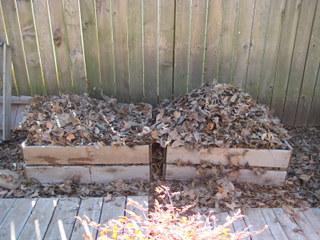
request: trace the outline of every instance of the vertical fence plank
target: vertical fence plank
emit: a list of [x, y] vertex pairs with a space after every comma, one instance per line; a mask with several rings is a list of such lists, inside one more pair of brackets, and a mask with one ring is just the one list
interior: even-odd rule
[[85, 69], [85, 65], [82, 46], [81, 26], [80, 21], [80, 11], [79, 7], [78, 0], [63, 0], [63, 11], [67, 37], [68, 41], [69, 52], [69, 56], [71, 63], [72, 85], [74, 92], [79, 94], [83, 93], [87, 91], [87, 82]]
[[271, 1], [267, 0], [257, 0], [256, 3], [255, 9], [253, 26], [251, 40], [251, 46], [249, 58], [247, 78], [246, 80], [245, 89], [255, 98], [257, 98], [259, 89], [259, 84], [261, 80], [260, 76], [262, 68], [263, 68], [262, 63], [263, 57], [265, 53], [264, 51], [265, 47], [266, 33], [267, 26], [269, 19], [269, 13]]
[[114, 38], [115, 60], [116, 82], [116, 95], [120, 101], [129, 101], [130, 97], [129, 95], [130, 77], [128, 69], [128, 60], [129, 62], [128, 55], [128, 24], [127, 20], [128, 14], [128, 4], [127, 0], [121, 1], [113, 0], [112, 4], [113, 6], [113, 24], [114, 28], [113, 29]]
[[85, 63], [87, 75], [88, 87], [88, 91], [91, 96], [101, 96], [102, 92], [101, 85], [100, 64], [99, 47], [97, 27], [97, 20], [96, 15], [95, 0], [80, 0], [80, 7], [81, 19], [83, 35], [83, 42], [85, 59]]
[[283, 19], [285, 8], [286, 0], [279, 1], [271, 1], [271, 6], [269, 19], [267, 28], [266, 32], [265, 49], [265, 53], [263, 56], [261, 72], [259, 86], [259, 90], [257, 98], [258, 98], [259, 102], [269, 105], [271, 100], [274, 79], [278, 53], [282, 26], [283, 24]]
[[222, 19], [222, 0], [209, 0], [208, 6], [207, 27], [207, 40], [205, 50], [205, 57], [204, 66], [203, 81], [206, 83], [212, 83], [213, 81], [218, 79], [219, 59], [221, 35]]
[[160, 4], [159, 9], [159, 24], [160, 26], [159, 33], [160, 34], [159, 39], [159, 97], [160, 99], [171, 98], [173, 89], [172, 90], [173, 82], [173, 46], [174, 38], [173, 40], [174, 34], [174, 17], [175, 5], [174, 1], [166, 1], [162, 0], [158, 3]]
[[97, 22], [99, 41], [100, 54], [101, 78], [101, 82], [103, 93], [109, 96], [115, 96], [115, 88], [114, 55], [113, 32], [112, 11], [111, 5], [111, 0], [97, 0], [96, 2]]
[[188, 90], [187, 82], [188, 76], [188, 70], [189, 48], [189, 43], [190, 33], [189, 29], [190, 7], [190, 0], [176, 0], [175, 26], [175, 36], [174, 53], [175, 57], [174, 62], [174, 96], [179, 96], [185, 94]]
[[291, 62], [295, 39], [297, 26], [300, 13], [301, 5], [301, 0], [291, 0], [287, 2], [286, 8], [284, 13], [284, 17], [280, 43], [277, 61], [273, 92], [271, 102], [271, 106], [274, 111], [276, 116], [282, 117], [284, 103], [285, 99], [286, 89], [287, 84], [289, 75]]
[[128, 11], [128, 36], [129, 58], [129, 62], [130, 84], [130, 97], [131, 101], [135, 102], [143, 100], [143, 73], [142, 40], [142, 0], [129, 0]]
[[64, 12], [63, 7], [62, 0], [58, 0], [52, 1], [49, 0], [48, 2], [50, 21], [51, 19], [51, 33], [53, 37], [54, 50], [55, 58], [55, 62], [57, 70], [57, 75], [58, 81], [61, 87], [60, 90], [61, 93], [72, 93], [72, 84], [71, 65], [70, 52], [69, 52], [67, 32], [63, 12]]
[[190, 57], [190, 68], [189, 72], [190, 76], [188, 84], [188, 89], [193, 89], [201, 86], [202, 82], [203, 61], [204, 47], [205, 30], [206, 22], [205, 24], [206, 16], [206, 7], [207, 5], [205, 0], [192, 0], [191, 19], [191, 34]]
[[38, 37], [40, 54], [43, 70], [44, 77], [46, 81], [47, 85], [47, 94], [58, 94], [59, 90], [57, 77], [56, 73], [55, 62], [53, 51], [53, 47], [52, 43], [53, 43], [52, 35], [50, 29], [49, 17], [48, 12], [48, 2], [43, 0], [34, 0], [33, 3], [34, 13], [35, 19], [34, 19]]
[[25, 60], [25, 56], [23, 50], [22, 41], [19, 29], [19, 25], [17, 17], [17, 10], [15, 5], [15, 1], [1, 1], [3, 12], [3, 14], [9, 41], [12, 49], [12, 59], [15, 71], [15, 75], [18, 89], [18, 93], [24, 95], [30, 94], [30, 87], [28, 77], [28, 73], [26, 67]]
[[31, 0], [24, 0], [20, 1], [16, 1], [17, 5], [19, 18], [20, 22], [20, 28], [23, 40], [24, 48], [26, 56], [27, 65], [31, 87], [31, 94], [46, 94], [46, 87], [44, 83], [43, 74], [41, 63], [39, 56], [36, 34], [34, 26], [34, 20], [32, 14], [33, 10], [32, 9]]
[[[309, 116], [311, 122], [314, 116], [314, 111], [310, 111], [311, 107], [313, 94], [316, 84], [318, 71], [320, 63], [320, 27], [319, 29], [320, 23], [320, 4], [318, 1], [317, 6], [316, 14], [313, 26], [312, 32], [306, 64], [304, 73], [303, 84], [301, 90], [299, 101], [297, 108], [296, 120], [295, 124], [299, 126], [303, 126], [307, 125], [308, 117]], [[317, 124], [320, 125], [320, 123]]]
[[233, 76], [232, 83], [239, 87], [244, 87], [245, 82], [246, 78], [246, 73], [248, 65], [249, 51], [251, 42], [251, 33], [255, 7], [255, 0], [239, 0], [239, 11], [236, 31], [235, 32], [235, 47], [234, 45], [235, 50], [234, 55], [235, 55], [234, 62]]
[[237, 15], [238, 10], [237, 10], [239, 2], [238, 0], [223, 0], [222, 4], [223, 8], [223, 13], [221, 40], [221, 56], [219, 66], [219, 75], [218, 82], [224, 82], [228, 83], [232, 81], [232, 76], [233, 54], [233, 50], [235, 31], [235, 27]]
[[320, 64], [319, 64], [317, 72], [317, 76], [316, 83], [314, 87], [314, 91], [313, 95], [311, 108], [308, 115], [308, 125], [313, 126], [320, 126], [320, 107], [319, 109], [320, 103]]
[[290, 125], [293, 125], [295, 121], [295, 117], [298, 101], [303, 75], [310, 39], [311, 32], [312, 28], [316, 5], [317, 0], [310, 0], [308, 1], [303, 1], [301, 7], [301, 11], [298, 26], [296, 39], [294, 49], [293, 58], [291, 66], [287, 90], [283, 116], [283, 121]]
[[158, 50], [157, 41], [158, 24], [157, 17], [158, 19], [157, 6], [157, 1], [143, 0], [143, 24], [144, 40], [143, 38], [144, 46], [144, 84], [145, 100], [153, 104], [157, 103], [157, 68], [158, 64], [157, 59], [157, 48]]

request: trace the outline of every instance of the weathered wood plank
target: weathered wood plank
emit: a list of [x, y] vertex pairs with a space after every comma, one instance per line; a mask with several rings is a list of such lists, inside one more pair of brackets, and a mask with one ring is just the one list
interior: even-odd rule
[[35, 199], [16, 199], [15, 203], [13, 207], [3, 220], [1, 225], [0, 226], [0, 239], [17, 239], [23, 229], [23, 228], [36, 204], [37, 200]]
[[157, 39], [158, 27], [158, 5], [156, 1], [143, 0], [143, 36], [144, 50], [143, 48], [144, 54], [144, 86], [145, 100], [153, 104], [157, 103], [158, 97], [157, 74], [158, 76], [158, 43]]
[[66, 240], [70, 238], [76, 219], [75, 216], [77, 215], [80, 203], [80, 199], [78, 198], [61, 198], [63, 199], [59, 199], [58, 203], [54, 212], [51, 220], [47, 230], [43, 239], [46, 240], [62, 240], [60, 239]]
[[320, 230], [318, 229], [314, 229], [312, 225], [304, 215], [299, 209], [295, 209], [294, 213], [292, 216], [296, 223], [299, 225], [303, 232], [304, 236], [308, 239], [319, 239], [319, 235], [316, 233]]
[[308, 1], [302, 1], [298, 26], [297, 29], [296, 37], [292, 59], [289, 78], [284, 106], [284, 111], [282, 119], [285, 122], [290, 125], [294, 125], [299, 95], [303, 79], [304, 70], [305, 70], [306, 59], [308, 52], [312, 28], [315, 15], [317, 0], [312, 0]]
[[273, 209], [272, 209], [276, 216], [277, 220], [280, 224], [282, 228], [285, 232], [287, 236], [289, 239], [293, 239], [302, 240], [307, 239], [303, 234], [303, 229], [300, 228], [290, 216], [285, 213], [283, 209], [279, 208], [275, 208]]
[[85, 60], [85, 64], [86, 68], [88, 85], [88, 91], [90, 95], [98, 97], [102, 94], [101, 83], [100, 61], [99, 48], [99, 43], [98, 39], [96, 9], [96, 4], [95, 0], [80, 0], [80, 6], [81, 20], [83, 36], [83, 44]]
[[[128, 195], [127, 200], [126, 210], [128, 210], [134, 213], [143, 218], [147, 217], [146, 216], [146, 212], [144, 211], [143, 211], [134, 205], [130, 204], [130, 201], [133, 201], [142, 207], [142, 208], [147, 210], [148, 208], [148, 196], [129, 196]], [[129, 213], [125, 211], [125, 215], [127, 215], [127, 217]]]
[[239, 87], [244, 88], [246, 80], [246, 76], [248, 64], [249, 54], [251, 46], [251, 37], [252, 25], [254, 17], [255, 5], [255, 0], [240, 0], [239, 3], [239, 11], [237, 20], [236, 25], [235, 35], [235, 39], [234, 64], [232, 80], [232, 83]]
[[51, 33], [53, 37], [53, 41], [55, 58], [55, 62], [57, 69], [57, 77], [59, 84], [62, 87], [58, 90], [63, 93], [70, 93], [72, 89], [73, 81], [71, 70], [71, 61], [69, 48], [68, 43], [67, 29], [66, 28], [64, 17], [63, 0], [56, 0], [54, 1], [48, 1], [48, 12], [49, 18], [51, 25]]
[[271, 1], [270, 14], [266, 31], [265, 48], [262, 61], [262, 65], [260, 77], [258, 97], [259, 102], [269, 105], [271, 104], [271, 100], [272, 94], [275, 75], [276, 66], [279, 49], [281, 33], [283, 25], [284, 16], [286, 4], [286, 0], [279, 1]]
[[35, 239], [39, 240], [43, 239], [47, 229], [53, 213], [56, 207], [58, 199], [50, 198], [40, 198], [37, 202], [22, 231], [18, 238], [22, 240], [27, 239]]
[[136, 102], [143, 100], [143, 57], [142, 26], [142, 0], [130, 0], [128, 3], [128, 37], [129, 59], [129, 64], [130, 86], [130, 97], [131, 101]]
[[[86, 216], [91, 220], [95, 222], [99, 222], [100, 217], [100, 213], [102, 208], [103, 199], [101, 198], [88, 198], [82, 200], [80, 206], [78, 214], [79, 217], [83, 217]], [[77, 240], [82, 238], [84, 231], [83, 227], [79, 221], [76, 221], [70, 240]], [[97, 234], [97, 230], [93, 228], [89, 228], [90, 232], [94, 238], [94, 240]]]
[[218, 75], [219, 66], [220, 48], [222, 21], [222, 0], [208, 0], [208, 7], [207, 26], [207, 30], [206, 28], [207, 33], [205, 51], [204, 65], [203, 80], [204, 83], [212, 83], [213, 81], [217, 81]]
[[116, 92], [117, 98], [121, 101], [129, 101], [130, 99], [129, 91], [130, 87], [130, 78], [128, 66], [129, 63], [128, 52], [128, 1], [120, 1], [112, 0], [113, 14], [113, 28], [114, 46], [115, 56], [116, 88]]
[[33, 0], [34, 19], [34, 23], [37, 34], [39, 46], [39, 52], [43, 70], [44, 82], [46, 83], [47, 93], [52, 94], [58, 95], [59, 91], [58, 81], [56, 73], [57, 73], [56, 69], [53, 45], [53, 41], [49, 15], [48, 10], [48, 1], [38, 0]]
[[[73, 91], [80, 94], [86, 92], [87, 88], [87, 78], [85, 69], [84, 52], [83, 54], [81, 28], [80, 15], [79, 0], [63, 0], [63, 17], [66, 29], [66, 36], [69, 52], [70, 66], [72, 79], [72, 83]], [[58, 36], [62, 34], [62, 30], [60, 33], [57, 33]], [[58, 19], [60, 24], [61, 19]]]
[[272, 234], [274, 239], [279, 240], [288, 240], [288, 238], [285, 233], [271, 208], [269, 209], [265, 208], [267, 209], [261, 209], [262, 214], [265, 221], [268, 226], [268, 228]]
[[188, 89], [193, 89], [201, 86], [202, 82], [203, 72], [203, 59], [205, 44], [204, 40], [206, 36], [205, 37], [206, 17], [206, 13], [207, 1], [199, 0], [192, 0], [191, 13], [191, 38], [190, 43], [189, 76]]
[[[264, 218], [260, 209], [256, 208], [245, 209], [244, 213], [247, 217], [246, 218], [247, 223], [249, 227], [250, 231], [257, 231], [263, 229], [267, 224]], [[274, 239], [272, 234], [269, 228], [268, 228], [260, 234], [255, 236], [251, 236], [252, 240], [269, 240]]]
[[187, 93], [188, 89], [188, 81], [189, 73], [188, 68], [189, 54], [190, 30], [190, 9], [191, 0], [176, 0], [175, 25], [175, 32], [174, 55], [175, 55], [174, 62], [174, 85], [173, 89], [174, 93], [174, 96], [179, 96]]
[[159, 95], [160, 100], [163, 99], [170, 99], [173, 94], [173, 56], [174, 30], [175, 12], [174, 14], [175, 6], [175, 1], [159, 1], [159, 24], [158, 22], [159, 28], [159, 41], [158, 45], [159, 51]]
[[0, 202], [0, 227], [2, 223], [5, 218], [14, 205], [16, 199], [1, 199]]
[[284, 13], [283, 22], [283, 26], [281, 30], [281, 36], [279, 49], [276, 66], [274, 84], [272, 96], [271, 106], [274, 111], [276, 116], [282, 117], [286, 93], [286, 89], [289, 77], [291, 63], [292, 59], [295, 40], [296, 32], [297, 27], [301, 8], [301, 0], [294, 0], [290, 1], [287, 1], [286, 7]]
[[70, 165], [103, 164], [149, 164], [149, 145], [144, 145], [132, 147], [122, 146], [118, 147], [110, 146], [44, 146], [25, 146], [23, 143], [22, 145], [24, 157], [26, 164], [31, 165], [35, 164], [48, 165]]
[[[308, 122], [308, 117], [311, 123], [316, 124], [314, 113], [316, 112], [320, 112], [318, 107], [316, 107], [320, 105], [316, 105], [312, 109], [312, 100], [314, 91], [315, 91], [317, 79], [319, 74], [320, 58], [319, 59], [320, 53], [320, 28], [318, 27], [320, 24], [320, 6], [319, 2], [318, 2], [310, 41], [307, 59], [303, 78], [303, 82], [300, 93], [299, 100], [297, 107], [297, 112], [295, 121], [295, 125], [302, 126], [306, 126]], [[320, 122], [317, 124], [320, 125]], [[317, 104], [317, 102], [314, 103]]]
[[[241, 218], [239, 219], [234, 222], [233, 223], [233, 228], [235, 232], [242, 231], [243, 231], [248, 228], [247, 227], [245, 220], [243, 219], [245, 218]], [[228, 213], [230, 214], [228, 215], [232, 216], [234, 215], [234, 211], [232, 211]], [[251, 238], [249, 237], [245, 238], [243, 239], [245, 240], [251, 240]]]
[[116, 197], [112, 200], [111, 201], [106, 199], [103, 200], [103, 206], [101, 211], [101, 215], [99, 223], [102, 224], [107, 224], [109, 220], [116, 219], [119, 217], [124, 216], [125, 212], [125, 209], [126, 197], [122, 196], [120, 197]]
[[[216, 218], [216, 220], [218, 225], [222, 225], [226, 223], [227, 222], [227, 218], [231, 216], [230, 215], [228, 212], [219, 212], [221, 213], [217, 213], [214, 215]], [[233, 225], [232, 223], [229, 227], [230, 232], [233, 233], [235, 230]]]
[[302, 212], [302, 213], [306, 218], [311, 226], [312, 226], [315, 231], [319, 236], [320, 238], [320, 209], [318, 208], [310, 208]]
[[167, 163], [179, 163], [183, 162], [193, 164], [199, 164], [203, 161], [207, 161], [213, 164], [220, 165], [228, 165], [230, 164], [238, 166], [244, 166], [248, 165], [252, 167], [273, 167], [287, 169], [291, 155], [291, 150], [283, 150], [261, 149], [252, 149], [230, 148], [212, 148], [197, 150], [188, 149], [184, 147], [179, 147], [175, 148], [169, 147], [167, 149]]
[[218, 81], [221, 82], [230, 83], [232, 80], [233, 59], [234, 43], [235, 30], [238, 9], [239, 5], [239, 1], [229, 0], [223, 0], [222, 3], [223, 12], [222, 14], [223, 18], [222, 22], [221, 43], [220, 48], [221, 46], [221, 56], [219, 66], [219, 74]]
[[[11, 96], [11, 103], [15, 105], [26, 105], [31, 103], [32, 97], [28, 96]], [[0, 104], [4, 103], [3, 102], [3, 100], [1, 97], [0, 99]]]
[[319, 110], [320, 102], [320, 62], [318, 67], [317, 74], [317, 80], [315, 85], [314, 90], [312, 101], [311, 109], [308, 116], [308, 125], [311, 126], [320, 126], [320, 108]]
[[14, 67], [16, 80], [17, 80], [18, 93], [26, 95], [31, 93], [30, 92], [29, 74], [26, 66], [25, 61], [25, 57], [22, 43], [22, 39], [19, 30], [19, 25], [17, 15], [17, 8], [15, 2], [17, 1], [2, 1], [1, 4], [5, 24], [9, 42], [13, 50], [12, 53], [12, 60]]
[[248, 63], [247, 77], [245, 85], [245, 90], [250, 93], [252, 97], [256, 99], [258, 95], [261, 78], [261, 73], [264, 54], [269, 54], [264, 52], [265, 46], [267, 25], [268, 25], [271, 1], [267, 0], [260, 0], [256, 2], [255, 9], [253, 26], [252, 27], [251, 46]]
[[26, 61], [28, 70], [31, 87], [31, 94], [46, 94], [46, 88], [45, 83], [43, 77], [43, 71], [37, 41], [38, 41], [34, 25], [34, 20], [32, 15], [33, 13], [33, 9], [31, 1], [16, 1], [18, 11], [20, 27], [21, 35], [23, 39], [24, 49], [26, 57]]
[[[286, 171], [282, 171], [266, 170], [260, 173], [257, 173], [253, 170], [244, 169], [240, 169], [235, 171], [231, 171], [225, 175], [232, 181], [237, 182], [252, 183], [260, 185], [282, 185], [285, 181], [286, 175]], [[200, 177], [196, 166], [179, 166], [171, 164], [166, 164], [166, 180], [189, 180], [195, 178], [199, 178], [210, 176], [210, 171], [207, 173], [203, 172]]]
[[91, 177], [91, 181], [94, 183], [105, 183], [113, 181], [120, 179], [125, 180], [132, 180], [136, 179], [143, 180], [149, 180], [150, 178], [150, 169], [149, 165], [129, 165], [127, 166], [96, 166], [90, 167]]
[[11, 67], [11, 49], [6, 45], [8, 44], [4, 44], [3, 47], [3, 53], [2, 58], [3, 56], [2, 67], [2, 72], [3, 88], [2, 92], [3, 104], [2, 109], [3, 107], [2, 115], [3, 113], [2, 120], [2, 139], [5, 140], [9, 140], [10, 136], [12, 123], [11, 122], [11, 94], [12, 88]]

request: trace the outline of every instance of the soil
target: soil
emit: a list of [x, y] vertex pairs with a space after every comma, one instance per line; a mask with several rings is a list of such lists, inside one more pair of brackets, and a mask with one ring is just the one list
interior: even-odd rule
[[[155, 189], [159, 186], [164, 185], [170, 187], [173, 199], [177, 205], [193, 203], [196, 207], [203, 208], [213, 208], [228, 209], [254, 207], [297, 207], [301, 208], [306, 207], [320, 207], [320, 128], [312, 128], [295, 128], [289, 129], [289, 134], [292, 136], [289, 142], [293, 147], [293, 153], [285, 185], [280, 187], [268, 186], [260, 186], [252, 184], [233, 184], [226, 179], [222, 178], [217, 181], [216, 179], [197, 180], [185, 182], [166, 182], [159, 180], [155, 180], [151, 183], [140, 181], [129, 182], [121, 181], [117, 181], [107, 184], [79, 184], [76, 182], [66, 182], [62, 184], [44, 185], [31, 180], [24, 179], [20, 187], [14, 190], [8, 190], [0, 187], [0, 198], [25, 197], [47, 197], [76, 196], [83, 197], [92, 196], [96, 197], [101, 196], [111, 197], [121, 195], [146, 195], [151, 192], [157, 198]], [[26, 138], [26, 133], [19, 131], [13, 133], [12, 140], [5, 143], [0, 144], [0, 169], [9, 169], [17, 172], [23, 174], [23, 159], [21, 150], [19, 144]]]

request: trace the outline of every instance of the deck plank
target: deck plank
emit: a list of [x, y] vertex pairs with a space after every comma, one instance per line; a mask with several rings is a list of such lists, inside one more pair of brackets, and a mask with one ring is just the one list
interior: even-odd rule
[[311, 239], [309, 240], [315, 239], [319, 239], [319, 236], [316, 231], [312, 226], [308, 220], [304, 215], [301, 210], [295, 210], [295, 215], [294, 213], [293, 217], [296, 222], [301, 228], [303, 231], [303, 232], [307, 239]]
[[[99, 222], [101, 209], [102, 207], [102, 198], [88, 198], [81, 201], [79, 211], [77, 216], [82, 217], [86, 216], [91, 220], [95, 222]], [[84, 229], [79, 221], [76, 221], [72, 234], [71, 238], [70, 239], [78, 240], [83, 238]], [[93, 228], [90, 228], [90, 232], [92, 236], [96, 236], [97, 230]]]
[[0, 239], [15, 239], [19, 236], [33, 209], [36, 204], [37, 200], [35, 199], [17, 199], [15, 202], [14, 206], [10, 212], [7, 215], [0, 226]]
[[[238, 221], [233, 222], [233, 227], [235, 232], [240, 231], [244, 231], [247, 227], [246, 222], [245, 224], [244, 218], [241, 218], [237, 220]], [[234, 215], [234, 212], [229, 212], [229, 215], [232, 216]], [[250, 237], [246, 237], [248, 238], [244, 238], [243, 240], [250, 240]]]
[[306, 239], [303, 234], [303, 230], [285, 213], [283, 209], [277, 208], [276, 208], [272, 210], [275, 213], [276, 217], [289, 239], [301, 240]]
[[0, 204], [0, 225], [1, 225], [3, 220], [7, 215], [11, 209], [15, 202], [15, 199], [1, 199]]
[[[257, 208], [253, 208], [251, 209], [247, 209], [244, 213], [247, 217], [245, 218], [250, 230], [253, 231], [258, 231], [264, 228], [265, 224], [266, 226], [267, 224], [263, 217], [261, 210]], [[270, 230], [268, 229], [267, 229], [260, 234], [253, 236], [252, 235], [252, 240], [270, 240], [274, 239], [272, 234]]]
[[[131, 202], [129, 201], [131, 200], [137, 203], [143, 207], [144, 208], [148, 208], [148, 196], [128, 196], [127, 199], [126, 210], [128, 210], [134, 212], [134, 213], [143, 217], [147, 217], [145, 215], [145, 213], [141, 212], [143, 211], [133, 205], [127, 203]], [[129, 213], [125, 212], [125, 216], [126, 215]]]
[[289, 240], [281, 226], [275, 215], [271, 209], [265, 208], [267, 209], [261, 209], [261, 211], [266, 222], [268, 226], [268, 227], [272, 234], [275, 240]]
[[317, 233], [319, 236], [319, 240], [320, 238], [320, 209], [312, 209], [310, 208], [303, 212], [304, 216], [307, 218], [311, 225]]
[[[221, 213], [216, 213], [215, 215], [217, 222], [217, 224], [220, 224], [218, 225], [226, 223], [227, 219], [228, 216], [229, 218], [230, 214], [227, 212], [219, 212]], [[229, 226], [230, 232], [234, 232], [235, 230], [233, 224], [231, 224], [230, 228]]]
[[66, 240], [70, 238], [76, 219], [75, 216], [77, 215], [79, 207], [80, 202], [80, 198], [64, 198], [59, 200], [56, 209], [50, 222], [49, 226], [45, 235], [44, 240]]
[[105, 198], [103, 201], [103, 206], [102, 208], [100, 222], [101, 224], [106, 223], [110, 220], [124, 215], [124, 211], [126, 202], [126, 197], [124, 197], [120, 196], [122, 197], [117, 197], [114, 199], [110, 201], [107, 201]]
[[27, 239], [32, 239], [41, 240], [44, 236], [47, 229], [53, 213], [56, 207], [57, 203], [58, 200], [54, 198], [42, 198], [37, 201], [37, 202], [34, 209], [31, 214], [24, 227], [18, 239], [24, 240]]

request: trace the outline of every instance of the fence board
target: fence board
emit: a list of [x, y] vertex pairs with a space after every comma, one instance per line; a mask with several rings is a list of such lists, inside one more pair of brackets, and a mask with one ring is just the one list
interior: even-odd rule
[[237, 19], [237, 15], [239, 4], [239, 0], [223, 0], [222, 3], [223, 8], [222, 19], [222, 25], [221, 46], [220, 44], [221, 50], [221, 56], [219, 66], [219, 73], [218, 82], [224, 82], [229, 83], [232, 81], [233, 49], [234, 44], [235, 28]]
[[87, 82], [85, 69], [85, 65], [82, 46], [82, 41], [81, 28], [79, 7], [78, 0], [63, 0], [63, 14], [66, 28], [66, 32], [68, 41], [69, 52], [69, 56], [71, 63], [70, 67], [72, 76], [72, 85], [74, 93], [82, 93], [87, 91]]
[[157, 48], [158, 50], [157, 40], [158, 24], [157, 1], [143, 0], [143, 31], [144, 53], [144, 86], [145, 100], [153, 104], [157, 103], [157, 79], [158, 53]]
[[237, 25], [235, 35], [236, 40], [235, 44], [235, 57], [234, 62], [233, 76], [232, 83], [239, 87], [244, 87], [245, 82], [246, 80], [246, 76], [248, 64], [249, 53], [251, 42], [251, 35], [255, 4], [255, 0], [241, 0], [239, 3], [239, 9]]
[[16, 1], [17, 5], [18, 12], [20, 25], [20, 29], [23, 40], [24, 48], [26, 56], [27, 67], [29, 74], [29, 78], [32, 79], [31, 86], [31, 94], [46, 94], [46, 87], [44, 83], [43, 74], [40, 57], [39, 54], [39, 50], [37, 44], [37, 38], [34, 26], [34, 22], [32, 14], [32, 8], [31, 1]]
[[30, 94], [30, 85], [28, 76], [28, 72], [26, 68], [25, 60], [25, 56], [23, 50], [22, 41], [19, 29], [19, 25], [17, 15], [17, 9], [14, 1], [9, 1], [3, 2], [1, 1], [0, 3], [2, 7], [4, 19], [6, 27], [6, 31], [8, 35], [8, 39], [12, 49], [12, 59], [14, 66], [15, 72], [15, 76], [17, 81], [18, 87], [18, 94], [25, 95]]
[[130, 99], [135, 102], [143, 100], [143, 58], [142, 53], [143, 55], [142, 46], [143, 48], [142, 41], [142, 0], [129, 0], [128, 7], [128, 37], [129, 59], [129, 63], [130, 85]]
[[304, 69], [305, 68], [306, 58], [308, 53], [308, 49], [310, 41], [310, 37], [316, 8], [316, 4], [317, 0], [311, 0], [307, 1], [303, 1], [301, 5], [301, 11], [298, 26], [293, 56], [287, 88], [285, 105], [284, 106], [283, 121], [291, 125], [294, 124], [300, 89], [301, 87]]
[[274, 74], [276, 67], [277, 59], [279, 48], [282, 26], [283, 28], [283, 18], [286, 4], [286, 0], [282, 0], [280, 1], [271, 1], [270, 14], [267, 28], [266, 32], [265, 49], [265, 54], [263, 55], [261, 72], [259, 86], [259, 91], [257, 97], [259, 101], [269, 105], [271, 100], [275, 74]]
[[308, 125], [314, 126], [312, 125], [320, 126], [320, 107], [319, 109], [320, 103], [320, 64], [319, 64], [317, 72], [317, 81], [315, 85], [314, 90], [313, 96], [311, 109], [309, 113]]
[[104, 95], [115, 96], [115, 82], [114, 59], [114, 49], [113, 36], [113, 32], [112, 11], [113, 13], [111, 2], [110, 0], [97, 0], [96, 3], [97, 25], [99, 42], [100, 58], [101, 83]]
[[221, 39], [222, 17], [222, 0], [208, 0], [208, 5], [207, 28], [207, 37], [205, 51], [204, 67], [203, 78], [203, 82], [207, 83], [211, 83], [217, 80], [218, 77], [219, 63], [220, 43]]
[[175, 27], [176, 25], [175, 32], [175, 36], [174, 53], [175, 57], [174, 62], [174, 95], [179, 96], [185, 94], [188, 90], [188, 73], [189, 75], [188, 68], [189, 51], [190, 27], [190, 20], [189, 22], [190, 14], [190, 8], [191, 0], [176, 0]]
[[282, 30], [276, 70], [271, 106], [277, 116], [282, 117], [286, 91], [286, 88], [289, 76], [290, 69], [293, 52], [296, 33], [297, 26], [300, 13], [301, 5], [301, 0], [294, 0], [290, 1], [287, 1], [287, 5], [284, 14], [283, 26]]
[[45, 81], [47, 86], [47, 90], [48, 94], [58, 94], [59, 92], [58, 82], [56, 73], [55, 62], [53, 51], [53, 44], [52, 46], [53, 41], [51, 31], [49, 20], [48, 7], [48, 2], [41, 0], [33, 0], [34, 16], [34, 23], [36, 28], [39, 44], [39, 49], [41, 61], [43, 69], [43, 73]]
[[80, 0], [80, 7], [81, 19], [83, 35], [83, 41], [85, 60], [85, 64], [87, 73], [88, 89], [89, 94], [93, 96], [99, 96], [102, 94], [101, 87], [100, 63], [99, 54], [99, 46], [97, 28], [97, 22], [96, 13], [95, 0]]
[[65, 22], [63, 13], [64, 13], [63, 7], [62, 0], [57, 0], [53, 1], [48, 1], [49, 14], [51, 26], [51, 33], [53, 37], [53, 41], [55, 58], [55, 62], [57, 70], [57, 76], [60, 87], [61, 85], [60, 92], [64, 93], [72, 91], [72, 84], [73, 80], [71, 73], [71, 64], [70, 53], [68, 44], [68, 40]]
[[159, 37], [159, 82], [159, 99], [171, 98], [173, 94], [172, 90], [173, 82], [173, 46], [174, 38], [173, 40], [174, 34], [174, 11], [175, 5], [174, 1], [160, 1], [159, 4]]
[[319, 29], [320, 23], [320, 5], [318, 1], [317, 6], [316, 14], [313, 26], [312, 32], [306, 64], [304, 72], [303, 83], [301, 89], [299, 100], [297, 107], [296, 121], [295, 124], [299, 126], [307, 125], [308, 117], [313, 115], [313, 111], [310, 111], [312, 102], [313, 93], [316, 86], [317, 76], [318, 70], [320, 63], [320, 27]]
[[247, 77], [246, 81], [245, 88], [254, 98], [257, 98], [258, 93], [259, 89], [259, 85], [261, 80], [260, 76], [262, 68], [262, 62], [264, 54], [266, 37], [266, 33], [267, 25], [269, 20], [269, 16], [271, 1], [267, 0], [260, 0], [256, 2], [251, 40], [251, 47], [249, 57], [249, 61]]

